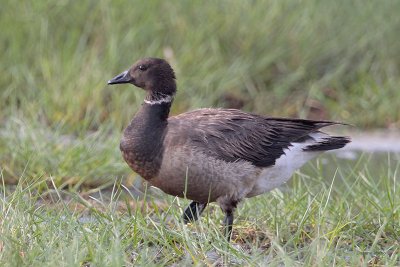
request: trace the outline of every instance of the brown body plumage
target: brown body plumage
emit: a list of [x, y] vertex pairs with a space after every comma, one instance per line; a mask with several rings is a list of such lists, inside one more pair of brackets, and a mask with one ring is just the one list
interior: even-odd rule
[[131, 83], [148, 91], [144, 104], [124, 132], [120, 147], [124, 158], [131, 168], [151, 184], [171, 195], [188, 198], [193, 201], [184, 214], [185, 221], [195, 220], [209, 202], [218, 202], [226, 215], [226, 221], [229, 237], [232, 228], [233, 218], [233, 211], [242, 198], [254, 196], [266, 192], [287, 181], [295, 170], [323, 151], [340, 148], [350, 141], [345, 137], [333, 137], [318, 131], [323, 127], [335, 124], [335, 122], [294, 119], [270, 118], [248, 113], [233, 109], [200, 109], [167, 118], [176, 89], [175, 76], [172, 69], [167, 62], [161, 59], [147, 58], [137, 62], [127, 71], [110, 80], [108, 84], [123, 83]]

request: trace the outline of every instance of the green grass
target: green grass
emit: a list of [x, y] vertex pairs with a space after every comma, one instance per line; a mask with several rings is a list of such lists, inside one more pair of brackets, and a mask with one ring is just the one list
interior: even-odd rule
[[22, 1], [2, 0], [0, 12], [0, 171], [1, 175], [0, 234], [0, 265], [28, 266], [81, 265], [99, 266], [196, 264], [215, 263], [214, 258], [239, 265], [263, 265], [266, 261], [273, 265], [361, 265], [374, 264], [399, 265], [398, 163], [392, 159], [384, 161], [362, 157], [356, 164], [340, 162], [337, 172], [322, 164], [309, 165], [296, 176], [288, 191], [278, 191], [246, 201], [239, 209], [233, 244], [227, 244], [221, 234], [221, 212], [215, 207], [209, 208], [200, 222], [188, 227], [182, 225], [179, 215], [187, 202], [158, 194], [139, 201], [125, 190], [141, 182], [123, 161], [118, 148], [121, 133], [144, 98], [142, 90], [130, 87], [110, 88], [106, 81], [127, 68], [136, 60], [145, 56], [165, 57], [173, 66], [178, 78], [178, 93], [171, 113], [176, 114], [199, 107], [239, 107], [244, 110], [269, 115], [342, 120], [363, 129], [381, 127], [400, 128], [400, 76], [399, 1], [318, 1], [191, 1]]
[[[291, 185], [243, 202], [237, 209], [232, 244], [227, 243], [222, 233], [222, 212], [215, 206], [208, 207], [199, 221], [184, 227], [180, 216], [188, 201], [171, 197], [160, 198], [159, 192], [151, 193], [145, 191], [143, 196], [137, 197], [117, 180], [111, 189], [89, 194], [80, 194], [58, 189], [53, 180], [39, 177], [33, 180], [22, 177], [14, 188], [2, 187], [0, 202], [0, 266], [77, 266], [87, 264], [91, 266], [137, 266], [188, 265], [202, 266], [224, 262], [236, 266], [276, 266], [282, 264], [290, 266], [367, 266], [375, 265], [396, 266], [400, 265], [400, 209], [399, 182], [396, 178], [399, 170], [398, 158], [385, 160], [395, 164], [389, 169], [375, 177], [369, 169], [371, 159], [364, 157], [354, 164], [343, 164], [336, 171], [326, 169], [331, 165], [325, 165], [318, 161], [311, 165], [311, 170], [296, 174]], [[333, 165], [333, 158], [327, 157]]]

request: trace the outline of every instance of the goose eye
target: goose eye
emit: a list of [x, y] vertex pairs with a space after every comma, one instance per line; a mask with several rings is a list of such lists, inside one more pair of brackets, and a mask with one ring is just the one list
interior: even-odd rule
[[144, 65], [139, 65], [138, 69], [139, 67], [139, 70], [144, 71], [148, 68]]

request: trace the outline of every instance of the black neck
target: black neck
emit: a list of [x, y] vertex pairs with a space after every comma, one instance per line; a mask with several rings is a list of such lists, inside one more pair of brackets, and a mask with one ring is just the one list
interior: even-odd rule
[[167, 120], [169, 115], [170, 109], [172, 102], [172, 97], [170, 102], [161, 100], [166, 98], [159, 98], [159, 95], [152, 95], [148, 94], [146, 97], [144, 102], [139, 110], [134, 117], [130, 124], [126, 130], [132, 134], [132, 136], [137, 136], [141, 138], [146, 138], [154, 135], [160, 134], [160, 131], [163, 131], [167, 125]]
[[171, 102], [165, 102], [158, 104], [147, 104], [145, 101], [124, 132], [124, 137], [121, 143], [121, 150], [126, 151], [133, 151], [139, 155], [140, 160], [149, 161], [153, 161], [156, 156], [157, 158], [161, 150], [166, 128], [168, 123], [167, 121], [171, 105]]
[[168, 118], [172, 101], [170, 102], [163, 102], [154, 104], [150, 104], [145, 102], [142, 105], [142, 106], [139, 111], [135, 117], [136, 117], [140, 116], [143, 120], [148, 122], [150, 125], [154, 125], [162, 121], [166, 121]]

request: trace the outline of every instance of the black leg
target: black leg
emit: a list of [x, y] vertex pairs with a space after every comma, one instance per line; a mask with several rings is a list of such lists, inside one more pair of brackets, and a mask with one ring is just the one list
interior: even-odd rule
[[226, 214], [224, 220], [225, 234], [229, 243], [231, 237], [233, 226], [233, 222], [234, 218], [233, 211], [231, 210], [229, 210], [224, 213]]
[[222, 199], [219, 203], [222, 210], [225, 214], [224, 223], [224, 230], [226, 237], [228, 241], [229, 242], [231, 238], [233, 227], [234, 216], [234, 212], [240, 200], [224, 199]]
[[207, 205], [207, 203], [201, 203], [194, 201], [192, 201], [188, 207], [185, 210], [182, 216], [185, 224], [196, 221], [199, 217]]

